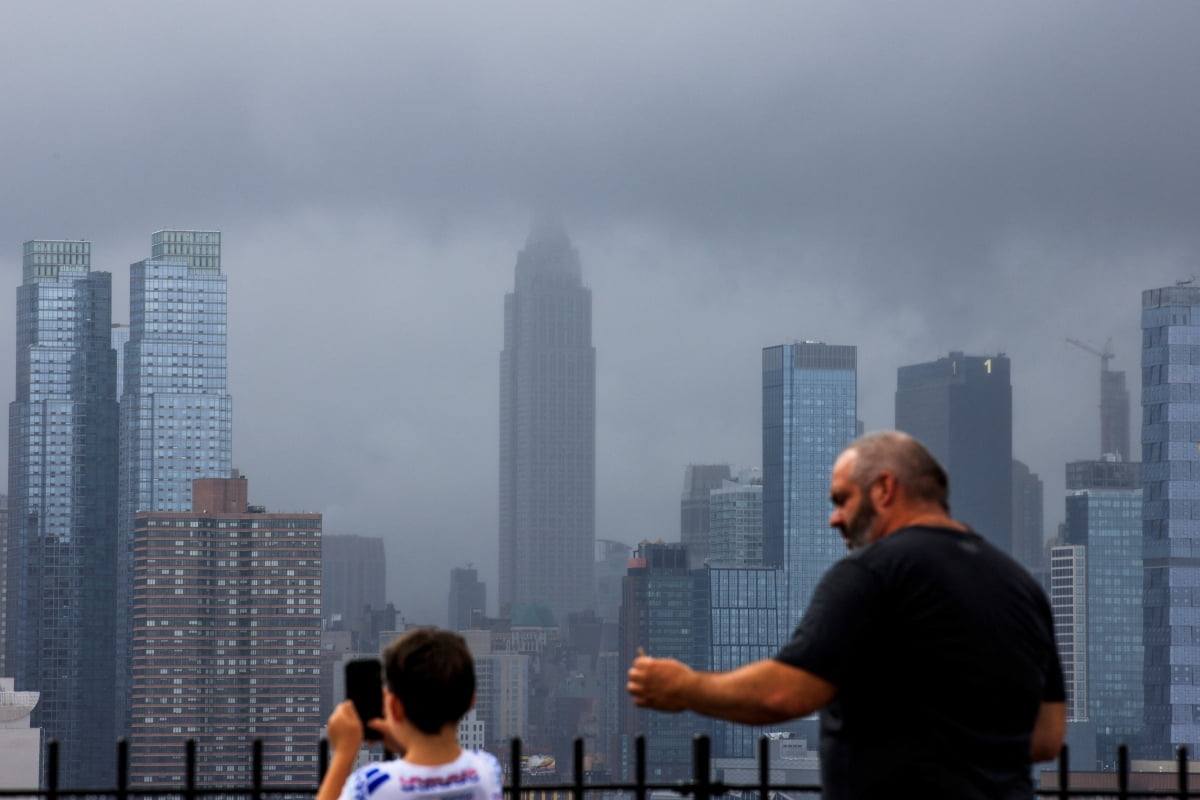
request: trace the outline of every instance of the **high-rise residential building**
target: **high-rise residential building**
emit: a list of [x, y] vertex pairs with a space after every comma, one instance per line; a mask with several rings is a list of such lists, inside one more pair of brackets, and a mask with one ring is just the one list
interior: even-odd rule
[[131, 785], [180, 786], [185, 779], [185, 741], [195, 739], [198, 784], [208, 787], [251, 784], [253, 740], [263, 741], [263, 779], [267, 785], [309, 788], [319, 779], [316, 748], [322, 723], [319, 706], [321, 635], [321, 515], [316, 513], [271, 513], [249, 504], [246, 478], [196, 479], [192, 511], [140, 511], [136, 516], [133, 550], [133, 663], [130, 773]]
[[15, 679], [16, 690], [41, 692], [31, 722], [60, 743], [61, 783], [68, 787], [105, 785], [115, 779], [116, 708], [113, 703], [116, 563], [115, 558], [117, 442], [116, 364], [109, 338], [111, 319], [111, 274], [90, 271], [90, 242], [33, 240], [24, 244], [23, 281], [16, 294], [16, 400], [10, 404], [7, 562], [6, 669]]
[[857, 347], [806, 341], [763, 349], [762, 445], [764, 565], [782, 568], [787, 576], [787, 602], [781, 613], [793, 623], [800, 618], [819, 579], [831, 564], [846, 553], [841, 537], [829, 527], [829, 478], [837, 456], [857, 435]]
[[960, 352], [954, 352], [936, 361], [900, 367], [895, 402], [895, 427], [921, 440], [948, 471], [950, 479], [950, 505], [953, 516], [976, 530], [1007, 553], [1012, 553], [1012, 396], [1009, 359], [1002, 354], [994, 356], [968, 356]]
[[354, 535], [327, 535], [322, 538], [323, 590], [322, 605], [324, 618], [330, 622], [339, 616], [347, 628], [353, 627], [365, 609], [380, 609], [385, 607], [386, 568], [385, 547], [383, 538]]
[[709, 565], [729, 567], [748, 566], [761, 567], [763, 563], [762, 480], [760, 470], [742, 470], [737, 480], [723, 480], [720, 486], [710, 491], [709, 555], [707, 560]]
[[702, 567], [709, 555], [709, 527], [710, 521], [709, 492], [722, 486], [722, 481], [732, 477], [730, 466], [725, 464], [715, 465], [688, 465], [685, 471], [684, 489], [681, 501], [681, 520], [680, 541], [686, 546], [691, 568]]
[[133, 542], [134, 514], [140, 511], [189, 512], [192, 508], [192, 480], [199, 478], [229, 478], [232, 473], [232, 400], [227, 388], [226, 327], [227, 323], [226, 278], [221, 272], [221, 233], [216, 231], [161, 230], [152, 235], [151, 257], [131, 265], [129, 341], [125, 344], [124, 389], [120, 402], [120, 438], [118, 564], [117, 692], [119, 708], [129, 708]]
[[1065, 695], [1069, 721], [1088, 721], [1088, 612], [1086, 548], [1080, 545], [1059, 545], [1051, 545], [1050, 597], [1055, 626], [1055, 638], [1063, 668]]
[[478, 570], [469, 566], [451, 569], [448, 599], [448, 626], [451, 630], [462, 631], [473, 627], [472, 622], [476, 615], [481, 618], [486, 617], [486, 584], [478, 579]]
[[[639, 648], [656, 657], [675, 658], [700, 669], [708, 669], [709, 646], [708, 593], [706, 570], [689, 570], [686, 549], [681, 543], [656, 543], [642, 542], [630, 560], [628, 574], [624, 582], [620, 626], [620, 649], [622, 663], [629, 664], [637, 656]], [[647, 777], [654, 781], [688, 778], [692, 773], [692, 740], [696, 734], [710, 732], [712, 722], [691, 712], [663, 714], [636, 708], [629, 700], [624, 704], [621, 728], [626, 742], [631, 748], [634, 735], [645, 734]]]
[[1044, 528], [1044, 489], [1042, 479], [1021, 461], [1013, 460], [1012, 465], [1012, 555], [1036, 577], [1044, 576], [1044, 555], [1045, 551]]
[[[1115, 453], [1098, 462], [1075, 462], [1067, 466], [1065, 544], [1085, 548], [1086, 557], [1088, 718], [1096, 726], [1096, 753], [1110, 760], [1120, 744], [1129, 744], [1141, 730], [1143, 722], [1143, 694], [1130, 688], [1143, 686], [1144, 655], [1142, 639], [1143, 622], [1142, 505], [1141, 475], [1137, 463], [1118, 462]], [[1136, 468], [1121, 470], [1125, 477], [1124, 486], [1114, 486], [1112, 464]]]
[[543, 606], [563, 625], [569, 612], [586, 609], [592, 604], [595, 527], [595, 352], [591, 339], [591, 291], [583, 285], [579, 256], [560, 226], [536, 226], [516, 261], [514, 291], [504, 298], [504, 348], [501, 354], [500, 407], [499, 590], [500, 614], [511, 614], [516, 607]]
[[1168, 758], [1176, 746], [1186, 746], [1192, 752], [1200, 751], [1200, 646], [1200, 616], [1195, 612], [1200, 600], [1200, 494], [1200, 420], [1200, 287], [1182, 285], [1144, 291], [1142, 297], [1142, 424], [1145, 693], [1147, 758]]

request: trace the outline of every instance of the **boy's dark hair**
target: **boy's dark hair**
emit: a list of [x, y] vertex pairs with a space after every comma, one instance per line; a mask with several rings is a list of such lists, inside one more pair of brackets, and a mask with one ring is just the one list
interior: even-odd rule
[[405, 633], [393, 642], [385, 652], [385, 670], [387, 687], [403, 704], [405, 715], [417, 729], [427, 734], [436, 734], [448, 723], [457, 723], [471, 707], [476, 685], [473, 661], [463, 637], [449, 631], [432, 628], [418, 628]]

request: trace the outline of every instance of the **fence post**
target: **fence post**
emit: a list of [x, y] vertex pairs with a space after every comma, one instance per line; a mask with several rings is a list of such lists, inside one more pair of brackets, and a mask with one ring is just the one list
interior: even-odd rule
[[186, 800], [195, 800], [196, 796], [196, 773], [197, 767], [196, 760], [196, 739], [190, 738], [185, 741], [185, 796]]
[[46, 770], [47, 800], [57, 800], [59, 785], [59, 742], [56, 740], [50, 740], [47, 745], [47, 761]]
[[256, 738], [252, 744], [252, 763], [253, 781], [252, 800], [261, 800], [263, 793], [263, 742], [261, 738]]
[[584, 741], [580, 736], [574, 740], [573, 753], [574, 787], [573, 800], [584, 800]]
[[512, 800], [520, 800], [521, 794], [520, 782], [521, 774], [520, 764], [521, 752], [521, 740], [515, 737], [511, 740], [510, 763], [510, 771], [512, 791]]
[[1127, 800], [1129, 787], [1129, 775], [1128, 748], [1126, 744], [1120, 744], [1117, 751], [1118, 789], [1118, 796], [1119, 800]]
[[759, 796], [760, 800], [769, 800], [770, 781], [769, 746], [769, 740], [767, 736], [763, 735], [758, 739], [759, 773]]
[[123, 737], [118, 739], [117, 746], [117, 777], [116, 796], [117, 800], [125, 800], [128, 796], [128, 753], [129, 745], [127, 740]]
[[706, 734], [699, 734], [694, 737], [693, 744], [693, 778], [695, 790], [694, 800], [711, 800], [712, 791], [710, 769], [710, 741]]
[[1178, 791], [1179, 797], [1185, 800], [1188, 796], [1188, 752], [1186, 746], [1181, 746], [1177, 748]]
[[1065, 800], [1069, 797], [1069, 747], [1064, 743], [1059, 755], [1058, 766], [1058, 771], [1059, 797]]
[[635, 800], [646, 800], [646, 743], [644, 735], [640, 734], [635, 739]]

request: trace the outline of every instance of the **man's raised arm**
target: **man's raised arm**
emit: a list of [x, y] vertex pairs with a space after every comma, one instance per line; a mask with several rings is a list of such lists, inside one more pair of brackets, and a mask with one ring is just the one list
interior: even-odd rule
[[831, 683], [807, 671], [770, 659], [753, 663], [728, 672], [717, 673], [699, 672], [676, 660], [638, 656], [629, 670], [627, 688], [638, 706], [664, 711], [690, 710], [707, 716], [740, 723], [757, 725], [774, 723], [805, 716], [827, 704], [835, 695], [836, 687]]

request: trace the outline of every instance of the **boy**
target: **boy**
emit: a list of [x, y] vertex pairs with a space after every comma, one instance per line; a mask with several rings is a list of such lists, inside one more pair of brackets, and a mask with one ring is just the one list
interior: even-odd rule
[[448, 631], [422, 627], [400, 636], [385, 652], [384, 719], [368, 720], [367, 725], [381, 733], [388, 750], [402, 754], [402, 759], [371, 764], [351, 773], [363, 739], [362, 724], [352, 702], [342, 702], [328, 720], [327, 733], [333, 752], [331, 762], [317, 795], [317, 800], [441, 800], [502, 800], [501, 765], [493, 755], [480, 751], [464, 751], [457, 742], [457, 722], [474, 704], [475, 676], [472, 659], [463, 638]]

